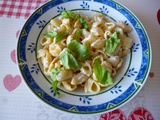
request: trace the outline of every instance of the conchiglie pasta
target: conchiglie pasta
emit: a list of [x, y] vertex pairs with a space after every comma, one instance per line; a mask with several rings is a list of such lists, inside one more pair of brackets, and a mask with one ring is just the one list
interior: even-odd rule
[[52, 57], [50, 53], [46, 50], [45, 55], [43, 57], [39, 57], [41, 58], [41, 62], [42, 62], [44, 68], [48, 68], [50, 64], [52, 61]]
[[76, 74], [75, 74], [71, 80], [71, 84], [74, 85], [78, 85], [83, 83], [87, 81], [88, 77], [88, 76], [82, 73], [78, 73]]
[[74, 85], [70, 84], [70, 81], [62, 81], [62, 84], [66, 90], [70, 91], [74, 91], [77, 87], [77, 85]]
[[100, 38], [97, 39], [97, 40], [91, 43], [91, 47], [97, 49], [103, 49], [105, 45], [105, 40]]
[[124, 59], [120, 58], [119, 63], [117, 65], [115, 69], [117, 70], [118, 69], [122, 66], [123, 60]]
[[95, 81], [93, 79], [89, 78], [85, 84], [84, 89], [85, 92], [97, 93], [100, 92], [100, 88], [99, 84]]
[[42, 49], [38, 50], [38, 53], [37, 58], [40, 58], [45, 56], [48, 51], [45, 49]]
[[114, 29], [116, 25], [114, 24], [116, 23], [111, 22], [107, 22], [106, 24], [105, 22], [105, 26], [108, 28], [106, 29], [112, 32]]
[[82, 29], [82, 36], [83, 38], [87, 38], [90, 34], [91, 33], [86, 30], [87, 29]]
[[60, 71], [61, 72], [57, 74], [59, 75], [56, 76], [56, 78], [58, 81], [68, 80], [66, 79], [71, 79], [73, 76], [73, 71], [69, 69], [64, 69]]
[[79, 18], [74, 24], [74, 28], [81, 28], [82, 26], [79, 20]]
[[104, 16], [101, 14], [97, 14], [93, 17], [94, 19], [94, 23], [93, 21], [92, 27], [94, 27], [103, 26], [104, 22], [107, 22], [105, 21], [104, 20]]
[[53, 40], [52, 38], [42, 37], [41, 41], [40, 39], [40, 44], [43, 46], [51, 44]]
[[110, 62], [106, 60], [107, 61], [102, 61], [101, 65], [108, 71], [111, 73], [112, 73], [112, 70], [113, 68]]
[[52, 43], [51, 45], [50, 43], [49, 50], [50, 54], [55, 57], [58, 56], [59, 56], [60, 52], [61, 54], [62, 49], [60, 45]]
[[96, 41], [97, 37], [93, 34], [92, 33], [88, 35], [88, 37], [82, 40], [83, 45], [90, 46], [91, 43], [95, 41]]
[[82, 66], [80, 70], [81, 72], [82, 73], [88, 76], [90, 76], [92, 74], [92, 70], [91, 63], [90, 61], [84, 61], [86, 62], [82, 63]]
[[63, 22], [59, 19], [55, 18], [56, 19], [53, 19], [50, 21], [51, 25], [56, 26], [54, 27], [59, 27], [62, 23]]
[[108, 60], [112, 65], [113, 67], [117, 66], [118, 62], [119, 64], [120, 58], [119, 56], [110, 56], [110, 58], [108, 58]]
[[55, 68], [60, 68], [61, 67], [60, 60], [59, 62], [58, 58], [54, 58], [52, 62], [50, 64], [48, 68], [47, 70], [46, 68], [46, 73], [47, 75], [51, 75], [52, 69]]
[[103, 55], [99, 55], [95, 56], [92, 63], [94, 64], [95, 60], [98, 59], [100, 63], [104, 61], [104, 59]]
[[68, 45], [71, 41], [72, 39], [73, 41], [74, 37], [73, 35], [69, 35], [66, 40], [66, 44]]
[[96, 36], [101, 36], [101, 38], [104, 34], [103, 30], [99, 27], [92, 27], [94, 28], [90, 28], [92, 29], [90, 30], [92, 34], [94, 34]]
[[124, 22], [120, 21], [119, 21], [115, 24], [117, 24], [117, 26], [121, 27], [125, 33], [126, 33], [131, 31], [131, 27], [127, 26]]
[[112, 34], [112, 32], [108, 30], [105, 30], [104, 35], [104, 37], [107, 41], [108, 37], [109, 39]]
[[[40, 48], [37, 52], [37, 58], [39, 59], [39, 63], [42, 64], [42, 69], [45, 75], [53, 79], [53, 76], [51, 77], [52, 74], [56, 76], [55, 78], [58, 82], [58, 85], [61, 85], [65, 90], [70, 91], [74, 91], [78, 88], [83, 89], [85, 92], [96, 93], [100, 92], [102, 87], [108, 87], [105, 85], [100, 83], [100, 81], [95, 71], [96, 67], [96, 60], [100, 61], [99, 62], [99, 66], [98, 68], [100, 72], [107, 72], [114, 80], [114, 76], [117, 74], [117, 70], [122, 67], [123, 63], [123, 56], [127, 55], [130, 51], [131, 46], [132, 47], [133, 40], [126, 34], [131, 31], [130, 27], [124, 23], [120, 21], [116, 22], [110, 21], [107, 17], [102, 14], [96, 14], [90, 17], [83, 15], [78, 15], [78, 17], [72, 18], [66, 18], [62, 16], [52, 19], [47, 26], [47, 31], [51, 35], [53, 31], [57, 34], [54, 36], [49, 36], [46, 34], [39, 40]], [[112, 53], [107, 53], [105, 50], [107, 46], [107, 41], [111, 39], [118, 39], [116, 38], [111, 38], [114, 33], [116, 33], [116, 36], [120, 41]], [[76, 41], [74, 45], [69, 46], [72, 40]], [[74, 69], [76, 63], [79, 67], [78, 69]], [[75, 50], [73, 50], [69, 47], [75, 47]], [[64, 53], [63, 60], [61, 54]], [[81, 60], [77, 59], [82, 56]], [[101, 71], [101, 68], [104, 68], [103, 71]], [[83, 54], [84, 58], [88, 58], [83, 60]], [[67, 34], [63, 34], [66, 32], [67, 30]], [[53, 70], [56, 70], [55, 74]]]
[[127, 37], [126, 37], [121, 41], [123, 41], [122, 45], [122, 49], [130, 49], [132, 45], [133, 40], [131, 38]]
[[70, 32], [72, 32], [72, 29], [70, 25], [66, 24], [62, 24], [61, 26], [60, 24], [61, 32], [64, 32], [66, 29]]

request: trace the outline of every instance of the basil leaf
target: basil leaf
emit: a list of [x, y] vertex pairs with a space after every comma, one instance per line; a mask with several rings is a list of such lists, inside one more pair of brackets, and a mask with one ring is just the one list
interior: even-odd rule
[[84, 18], [79, 15], [78, 15], [71, 11], [62, 11], [61, 14], [63, 18], [70, 18], [75, 19], [79, 19], [81, 24], [82, 24], [82, 27], [87, 30], [89, 29], [87, 22], [84, 20]]
[[69, 34], [69, 31], [66, 29], [63, 33], [59, 34], [56, 36], [55, 37], [55, 43], [57, 43], [62, 40], [65, 36]]
[[82, 34], [82, 30], [80, 29], [78, 29], [75, 34], [74, 37], [77, 41], [81, 41], [80, 40]]
[[53, 30], [49, 32], [47, 32], [44, 34], [43, 35], [47, 37], [52, 38], [56, 36], [57, 34], [57, 32]]
[[53, 80], [52, 85], [52, 89], [53, 87], [54, 94], [58, 95], [58, 99], [60, 96], [60, 94], [57, 90], [58, 83], [59, 83], [56, 78], [56, 75], [61, 71], [60, 68], [53, 68], [51, 72], [51, 79]]
[[79, 15], [78, 15], [73, 12], [68, 10], [69, 11], [62, 11], [61, 14], [63, 18], [67, 18], [78, 19], [79, 17]]
[[56, 80], [52, 82], [52, 87], [55, 95], [58, 95], [58, 98], [60, 98], [60, 94], [57, 90], [57, 88], [59, 81]]
[[105, 85], [106, 86], [114, 84], [113, 83], [112, 78], [109, 72], [102, 66], [98, 60], [97, 58], [94, 63], [94, 68], [93, 66], [94, 70], [93, 70], [95, 75], [98, 80], [99, 83]]
[[84, 18], [80, 16], [79, 18], [80, 22], [81, 23], [83, 28], [87, 30], [89, 29], [88, 25]]
[[117, 35], [119, 32], [116, 32], [112, 34], [110, 38], [106, 41], [105, 49], [105, 53], [111, 54], [112, 53], [113, 53], [120, 42], [120, 40]]
[[73, 52], [74, 52], [78, 55], [78, 59], [79, 61], [83, 61], [88, 59], [92, 56], [91, 55], [88, 50], [88, 47], [81, 44], [75, 40], [72, 40], [68, 45], [68, 49], [72, 51]]
[[53, 68], [51, 72], [51, 78], [54, 82], [56, 79], [56, 75], [61, 71], [60, 68]]
[[81, 66], [81, 64], [77, 61], [73, 55], [66, 50], [64, 51], [62, 51], [64, 52], [60, 54], [60, 59], [64, 67], [67, 69], [80, 70]]

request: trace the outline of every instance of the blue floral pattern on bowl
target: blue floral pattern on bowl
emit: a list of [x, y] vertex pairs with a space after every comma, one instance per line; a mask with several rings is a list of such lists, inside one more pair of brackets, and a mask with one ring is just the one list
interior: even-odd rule
[[57, 6], [57, 12], [61, 13], [62, 11], [66, 10], [66, 8], [61, 6], [62, 7]]
[[87, 2], [83, 1], [82, 4], [79, 5], [84, 9], [89, 9], [90, 7], [90, 6]]
[[40, 20], [35, 24], [37, 24], [39, 28], [43, 28], [46, 24], [46, 21], [44, 20]]
[[32, 53], [35, 52], [35, 42], [34, 44], [33, 42], [29, 44], [27, 50], [28, 50]]
[[33, 64], [31, 68], [31, 73], [35, 73], [38, 74], [39, 70], [38, 66], [36, 65], [38, 64]]
[[103, 5], [100, 9], [99, 7], [100, 11], [101, 12], [105, 14], [108, 14], [109, 12], [108, 8], [104, 6]]
[[119, 94], [117, 93], [122, 92], [121, 86], [122, 87], [121, 85], [117, 86], [117, 84], [111, 91], [112, 94], [116, 94], [114, 93]]
[[84, 96], [86, 97], [81, 97], [78, 99], [84, 103], [82, 104], [87, 104], [85, 103], [90, 104], [90, 101], [93, 99], [88, 96]]

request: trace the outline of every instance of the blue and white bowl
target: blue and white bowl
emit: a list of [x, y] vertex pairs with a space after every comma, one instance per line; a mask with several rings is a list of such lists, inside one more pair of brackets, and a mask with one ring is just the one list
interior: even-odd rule
[[[125, 104], [133, 98], [139, 92], [146, 82], [151, 65], [151, 58], [152, 58], [150, 41], [146, 32], [143, 26], [136, 16], [132, 12], [122, 5], [112, 0], [88, 0], [84, 1], [78, 0], [55, 0], [47, 3], [42, 6], [35, 11], [28, 19], [22, 29], [19, 38], [17, 46], [17, 56], [18, 66], [21, 74], [26, 84], [33, 93], [40, 99], [47, 104], [57, 109], [71, 113], [84, 114], [91, 114], [107, 112], [111, 111]], [[37, 50], [40, 48], [39, 41], [42, 35], [46, 31], [46, 27], [50, 20], [60, 15], [62, 10], [71, 10], [81, 12], [87, 15], [91, 15], [97, 12], [103, 13], [108, 18], [115, 21], [122, 21], [132, 28], [132, 32], [127, 35], [132, 38], [133, 38], [134, 42], [131, 51], [128, 55], [124, 57], [124, 63], [121, 69], [118, 70], [118, 74], [116, 75], [114, 85], [107, 88], [103, 90], [97, 94], [91, 94], [85, 93], [80, 90], [77, 90], [73, 92], [66, 92], [63, 88], [59, 88], [58, 91], [63, 97], [59, 98], [53, 94], [53, 90], [51, 88], [51, 83], [48, 77], [45, 76], [41, 68], [41, 64], [38, 62], [37, 55]]]

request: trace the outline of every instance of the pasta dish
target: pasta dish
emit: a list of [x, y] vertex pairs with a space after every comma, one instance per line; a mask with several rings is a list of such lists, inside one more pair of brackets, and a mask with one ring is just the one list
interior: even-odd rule
[[112, 22], [107, 19], [103, 14], [96, 14], [91, 17], [81, 15], [71, 11], [63, 11], [59, 17], [52, 19], [47, 27], [47, 32], [43, 36], [40, 41], [41, 47], [38, 51], [37, 57], [40, 61], [42, 63], [44, 75], [48, 76], [53, 80], [52, 85], [53, 91], [54, 89], [54, 94], [57, 94], [57, 87], [61, 85], [68, 91], [73, 91], [77, 89], [75, 88], [82, 87], [84, 90], [84, 92], [89, 92], [96, 93], [100, 92], [101, 88], [109, 86], [113, 84], [114, 82], [113, 78], [116, 74], [117, 70], [122, 66], [123, 60], [123, 56], [127, 55], [130, 51], [131, 46], [133, 40], [125, 34], [131, 31], [130, 27], [124, 23], [120, 21], [116, 22]]

